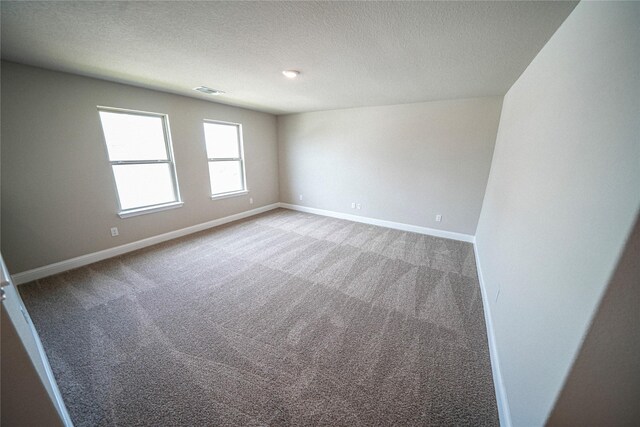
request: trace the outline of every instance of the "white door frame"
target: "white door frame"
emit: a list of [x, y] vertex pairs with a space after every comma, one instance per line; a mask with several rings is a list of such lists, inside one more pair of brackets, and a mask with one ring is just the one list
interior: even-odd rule
[[[47, 357], [38, 334], [24, 304], [22, 299], [11, 278], [0, 253], [0, 285], [2, 304], [15, 328], [24, 347], [39, 377], [42, 382], [53, 405], [56, 409], [64, 426], [67, 427], [74, 427], [54, 377]], [[10, 390], [3, 390], [4, 393], [10, 393]]]

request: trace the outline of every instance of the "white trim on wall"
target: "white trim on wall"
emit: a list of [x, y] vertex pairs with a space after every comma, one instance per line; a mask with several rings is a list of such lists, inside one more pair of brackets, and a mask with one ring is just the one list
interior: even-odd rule
[[17, 285], [22, 284], [76, 268], [143, 248], [166, 241], [228, 223], [234, 221], [256, 215], [279, 207], [279, 203], [276, 203], [214, 220], [151, 237], [119, 246], [88, 254], [77, 257], [12, 275], [13, 282]]
[[251, 216], [281, 207], [293, 210], [348, 220], [395, 229], [467, 242], [473, 242], [474, 236], [464, 234], [395, 222], [354, 215], [284, 203], [276, 203], [181, 229], [96, 252], [11, 275], [16, 286], [22, 284], [76, 268], [133, 251], [172, 239], [180, 237]]
[[499, 359], [489, 301], [482, 272], [477, 246], [474, 239], [474, 250], [476, 265], [483, 304], [485, 320], [493, 379], [500, 422], [501, 427], [512, 427], [510, 411], [506, 391], [501, 373]]
[[384, 227], [444, 238], [473, 243], [474, 241], [474, 236], [465, 234], [413, 225], [355, 215], [321, 209], [302, 206], [285, 203], [279, 203], [280, 207], [298, 211], [331, 217]]

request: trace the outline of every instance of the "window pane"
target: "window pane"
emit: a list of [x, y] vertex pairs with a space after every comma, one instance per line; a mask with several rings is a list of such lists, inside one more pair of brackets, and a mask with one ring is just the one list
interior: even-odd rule
[[177, 201], [177, 199], [174, 188], [170, 164], [160, 164], [112, 165], [121, 206], [123, 210]]
[[238, 126], [234, 125], [218, 124], [205, 122], [204, 125], [207, 154], [209, 158], [240, 158], [238, 135]]
[[212, 195], [243, 190], [242, 174], [240, 161], [209, 161], [209, 168]]
[[100, 115], [109, 155], [110, 161], [133, 160], [168, 160], [163, 127], [163, 118], [155, 116], [143, 116], [139, 115], [115, 113], [100, 111]]

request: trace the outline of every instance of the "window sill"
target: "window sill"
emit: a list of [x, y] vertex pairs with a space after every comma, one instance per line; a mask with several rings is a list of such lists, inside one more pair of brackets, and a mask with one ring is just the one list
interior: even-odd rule
[[239, 196], [248, 194], [250, 192], [247, 190], [243, 190], [239, 191], [234, 192], [211, 195], [211, 199], [214, 200], [222, 199], [227, 198]]
[[178, 208], [183, 206], [184, 202], [180, 201], [176, 202], [172, 202], [164, 204], [140, 208], [132, 209], [121, 211], [117, 214], [122, 218], [125, 218], [152, 213], [171, 209]]

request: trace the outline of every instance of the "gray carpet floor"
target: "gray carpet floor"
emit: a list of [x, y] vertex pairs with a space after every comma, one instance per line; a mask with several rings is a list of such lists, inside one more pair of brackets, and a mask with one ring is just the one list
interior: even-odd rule
[[24, 285], [19, 288], [40, 335], [75, 426], [251, 426], [282, 425], [370, 426], [407, 425], [499, 425], [480, 293], [472, 244], [280, 209]]

